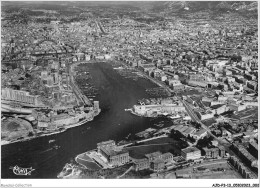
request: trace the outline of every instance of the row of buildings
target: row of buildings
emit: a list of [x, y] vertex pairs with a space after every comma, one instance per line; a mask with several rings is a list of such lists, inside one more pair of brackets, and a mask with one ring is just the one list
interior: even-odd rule
[[3, 88], [1, 91], [1, 98], [3, 103], [8, 103], [6, 104], [13, 102], [21, 103], [25, 106], [39, 106], [43, 105], [40, 99], [40, 96], [30, 95], [29, 92], [26, 91], [16, 90], [8, 88]]
[[148, 105], [134, 105], [133, 108], [133, 112], [138, 115], [142, 116], [151, 117], [156, 116], [159, 114], [165, 114], [163, 113], [175, 115], [176, 114], [179, 112], [186, 112], [186, 110], [182, 103], [180, 101], [176, 101], [172, 104], [166, 104]]
[[[97, 144], [98, 153], [99, 153], [106, 159], [108, 164], [114, 167], [123, 165], [128, 163], [132, 163], [135, 170], [137, 171], [141, 170], [150, 169], [156, 172], [165, 170], [174, 164], [178, 162], [174, 160], [174, 155], [169, 152], [163, 153], [159, 151], [154, 152], [150, 153], [144, 154], [143, 158], [136, 158], [130, 154], [128, 149], [116, 145], [115, 141], [111, 140], [103, 142]], [[221, 158], [225, 157], [225, 149], [221, 146], [218, 147], [204, 148], [201, 150], [195, 147], [189, 147], [181, 150], [180, 155], [184, 161], [192, 161], [201, 160], [205, 158], [215, 159], [216, 158]]]

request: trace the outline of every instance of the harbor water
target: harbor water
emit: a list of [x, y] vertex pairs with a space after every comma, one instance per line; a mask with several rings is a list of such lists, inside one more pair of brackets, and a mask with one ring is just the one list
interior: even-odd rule
[[[88, 66], [92, 79], [93, 85], [97, 88], [98, 94], [94, 100], [98, 100], [100, 103], [101, 113], [92, 121], [78, 127], [71, 128], [64, 132], [59, 134], [46, 136], [23, 142], [19, 142], [1, 146], [2, 155], [1, 156], [1, 174], [2, 178], [56, 178], [58, 173], [60, 172], [66, 163], [74, 159], [75, 156], [88, 150], [96, 148], [96, 143], [112, 139], [118, 142], [126, 137], [131, 133], [133, 135], [150, 127], [157, 128], [156, 125], [164, 119], [158, 118], [155, 119], [136, 116], [124, 110], [131, 108], [140, 99], [150, 97], [145, 90], [151, 88], [158, 87], [150, 81], [143, 78], [139, 78], [135, 81], [130, 78], [123, 77], [108, 63], [94, 63], [83, 65]], [[24, 168], [31, 168], [36, 169], [28, 176], [18, 176], [14, 174], [11, 167], [17, 166]]]

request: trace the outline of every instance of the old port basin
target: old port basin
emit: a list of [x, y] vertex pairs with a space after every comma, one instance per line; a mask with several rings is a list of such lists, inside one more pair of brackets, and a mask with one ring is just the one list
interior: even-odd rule
[[[258, 179], [258, 25], [257, 2], [227, 1], [209, 2], [205, 5], [200, 2], [177, 1], [165, 2], [135, 2], [109, 3], [105, 6], [96, 5], [96, 2], [47, 2], [28, 3], [2, 2], [1, 39], [1, 175], [3, 179], [21, 178], [44, 179], [207, 179]], [[35, 169], [30, 176], [16, 176], [10, 168], [17, 166]]]
[[[88, 70], [92, 71], [95, 66], [100, 68], [101, 64], [106, 67], [111, 66], [110, 70], [124, 79], [135, 83], [147, 81], [153, 84], [151, 87], [143, 89], [148, 97], [131, 102], [132, 106], [127, 106], [127, 108], [120, 107], [121, 113], [130, 116], [152, 122], [151, 126], [139, 132], [131, 131], [121, 140], [115, 139], [102, 140], [96, 144], [96, 149], [91, 149], [75, 156], [74, 162], [66, 164], [62, 171], [58, 174], [57, 178], [168, 178], [203, 178], [208, 177], [233, 178], [255, 178], [257, 173], [257, 160], [249, 152], [247, 153], [253, 157], [246, 163], [251, 165], [248, 167], [241, 163], [241, 155], [237, 151], [244, 148], [234, 149], [239, 146], [232, 142], [232, 138], [229, 134], [217, 135], [216, 133], [220, 119], [230, 119], [230, 114], [237, 114], [229, 108], [211, 107], [215, 105], [214, 90], [210, 88], [203, 89], [184, 84], [176, 90], [168, 83], [163, 82], [159, 79], [149, 75], [137, 68], [133, 68], [126, 60], [118, 59], [98, 63], [80, 68], [84, 74], [89, 74]], [[238, 167], [245, 169], [246, 174], [235, 168], [238, 163], [245, 166]], [[93, 91], [98, 93], [100, 89], [92, 88]], [[107, 87], [103, 84], [101, 88]], [[206, 114], [202, 110], [207, 110]]]

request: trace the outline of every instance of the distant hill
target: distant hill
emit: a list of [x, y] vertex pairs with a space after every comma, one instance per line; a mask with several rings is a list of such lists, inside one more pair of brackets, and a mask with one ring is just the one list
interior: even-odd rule
[[28, 7], [26, 8], [47, 9], [51, 9], [55, 10], [64, 9], [71, 7], [78, 7], [82, 8], [93, 7], [112, 7], [116, 9], [120, 10], [120, 8], [136, 8], [140, 10], [153, 12], [157, 13], [161, 12], [174, 13], [189, 11], [193, 12], [205, 10], [218, 11], [233, 11], [248, 12], [248, 11], [257, 13], [258, 1], [65, 1], [61, 2], [53, 1], [39, 1], [35, 2], [29, 1], [31, 2], [25, 1], [2, 1], [2, 9], [4, 10], [7, 8], [14, 8], [18, 9]]
[[166, 2], [158, 2], [154, 3], [153, 10], [158, 11], [178, 12], [183, 11], [193, 11], [208, 10], [219, 11], [224, 10], [245, 11], [257, 11], [257, 7], [258, 7], [257, 1], [170, 1]]

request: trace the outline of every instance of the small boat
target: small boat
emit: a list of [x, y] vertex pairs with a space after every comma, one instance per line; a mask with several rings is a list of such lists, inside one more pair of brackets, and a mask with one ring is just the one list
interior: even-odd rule
[[171, 119], [177, 119], [181, 117], [182, 116], [177, 115], [175, 116], [170, 116]]
[[158, 123], [160, 124], [155, 124], [155, 126], [160, 127], [164, 126], [164, 124], [162, 123]]
[[56, 150], [60, 148], [60, 146], [56, 145], [55, 146], [54, 144], [53, 149], [57, 149]]
[[162, 113], [162, 115], [166, 116], [170, 114], [167, 113]]
[[55, 142], [57, 140], [52, 139], [54, 140], [49, 140], [49, 144]]
[[82, 130], [81, 133], [83, 134], [87, 132], [88, 132], [88, 130], [92, 127], [87, 127], [86, 130]]
[[165, 125], [163, 124], [159, 124], [158, 127], [163, 127]]
[[40, 153], [40, 154], [51, 151], [53, 148], [50, 148], [41, 152]]
[[112, 69], [118, 70], [123, 69], [125, 69], [123, 67], [116, 67]]
[[124, 138], [128, 139], [131, 135], [131, 132], [130, 134], [127, 134], [129, 135]]

